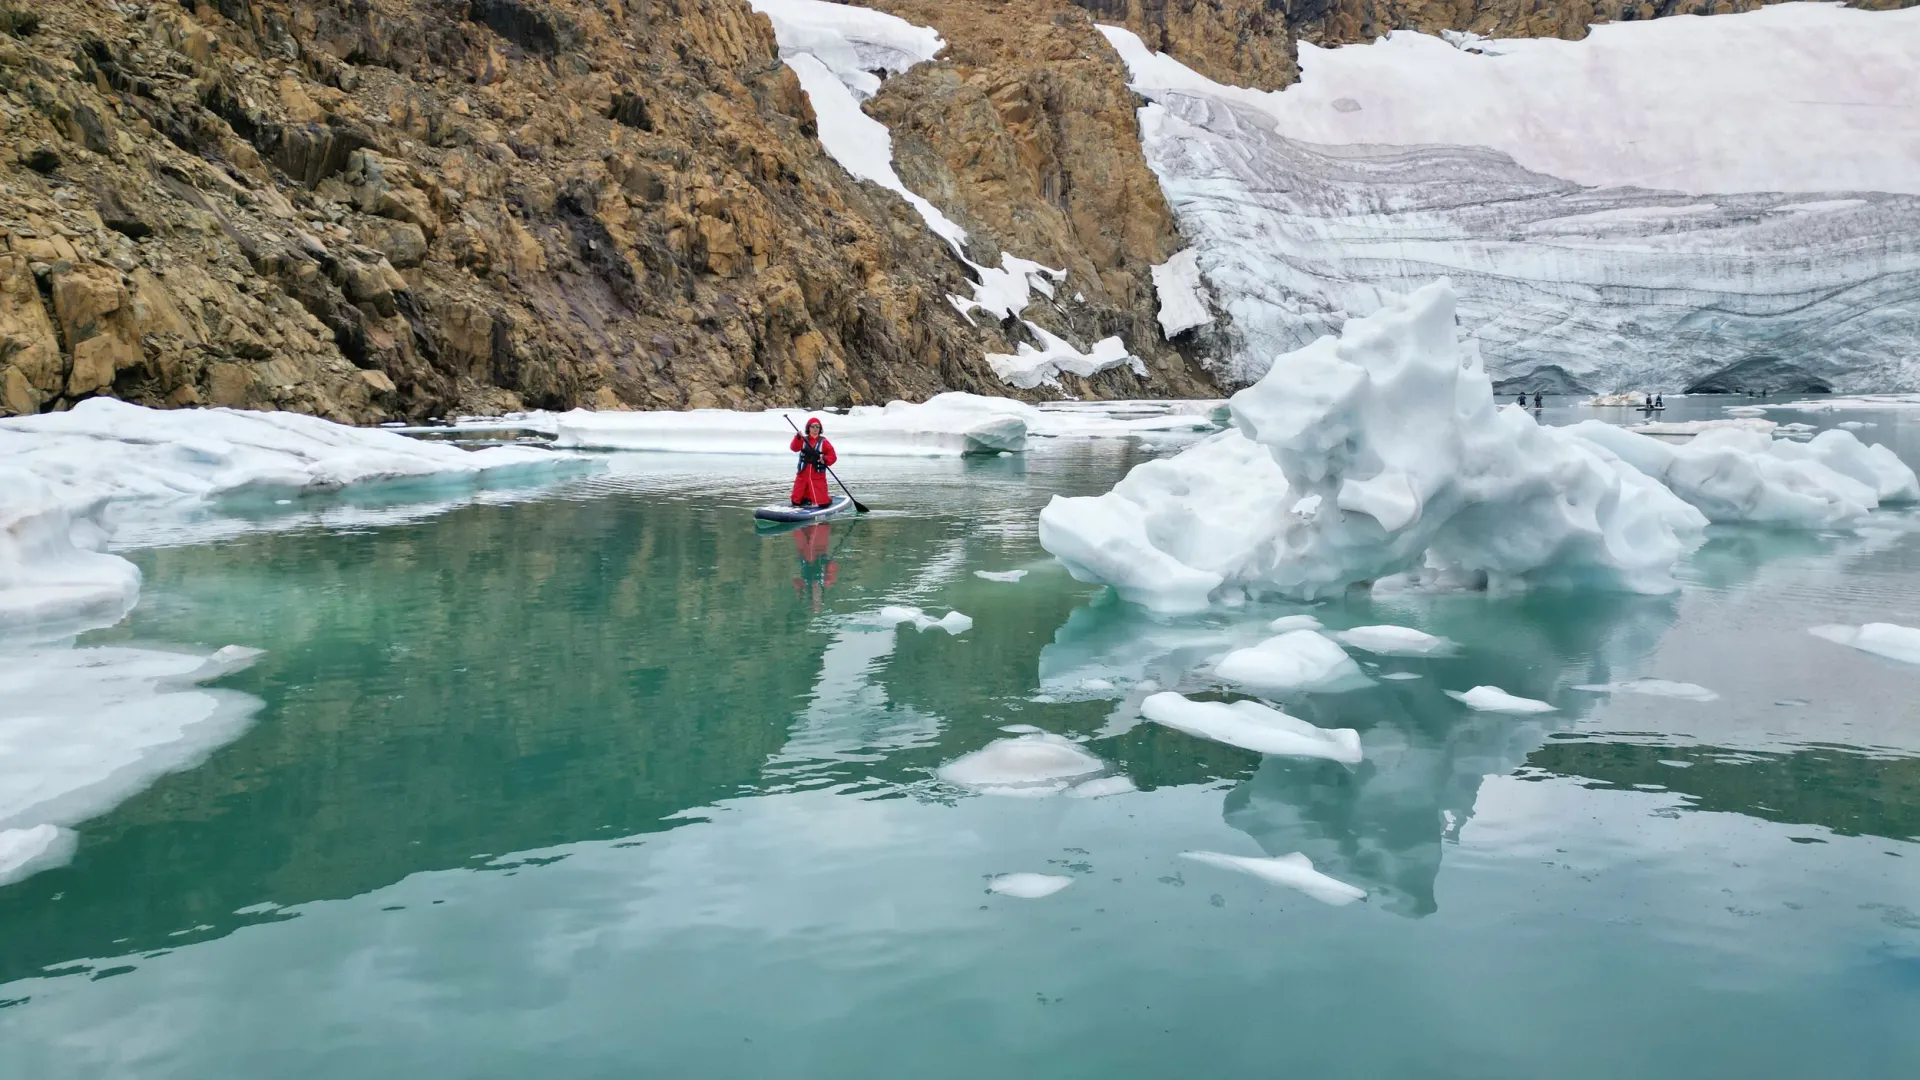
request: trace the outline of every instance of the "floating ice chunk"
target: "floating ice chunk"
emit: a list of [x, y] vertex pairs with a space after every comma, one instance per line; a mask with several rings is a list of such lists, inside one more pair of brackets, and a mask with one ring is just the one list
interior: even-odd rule
[[248, 657], [234, 652], [215, 656], [120, 646], [50, 647], [6, 654], [0, 665], [0, 831], [5, 831], [17, 874], [49, 865], [71, 847], [71, 839], [56, 838], [50, 830], [76, 825], [109, 810], [165, 774], [194, 766], [246, 728], [262, 703], [251, 695], [193, 685], [243, 666]]
[[1067, 797], [1093, 799], [1131, 792], [1138, 790], [1134, 782], [1127, 776], [1108, 776], [1082, 782], [1071, 787], [1065, 793]]
[[1285, 633], [1298, 630], [1322, 630], [1322, 622], [1312, 615], [1296, 614], [1276, 618], [1268, 624], [1268, 630], [1277, 633]]
[[1531, 714], [1555, 711], [1555, 707], [1543, 701], [1516, 696], [1490, 685], [1480, 685], [1465, 692], [1445, 691], [1447, 695], [1461, 702], [1476, 711], [1518, 714]]
[[991, 581], [1011, 583], [1020, 581], [1029, 572], [1025, 570], [997, 571], [975, 570], [973, 576]]
[[1810, 628], [1809, 632], [1821, 638], [1878, 655], [1911, 664], [1920, 664], [1920, 629], [1887, 623], [1870, 623], [1857, 627], [1846, 625], [1823, 625]]
[[1143, 362], [1129, 352], [1120, 336], [1112, 336], [1096, 341], [1086, 353], [1035, 323], [1028, 321], [1023, 324], [1040, 343], [1039, 349], [1025, 342], [1018, 343], [1016, 354], [987, 354], [986, 359], [993, 372], [1012, 387], [1029, 389], [1044, 385], [1057, 385], [1059, 376], [1064, 373], [1087, 377], [1122, 366], [1130, 367], [1136, 375], [1144, 377], [1148, 374]]
[[1876, 424], [1870, 422], [1854, 421], [1844, 421], [1836, 424], [1836, 428], [1855, 431], [1876, 426]]
[[1177, 693], [1161, 691], [1144, 699], [1140, 712], [1149, 720], [1186, 733], [1263, 754], [1321, 758], [1352, 764], [1362, 761], [1362, 747], [1354, 729], [1323, 729], [1256, 701], [1242, 700], [1230, 703], [1192, 701]]
[[1028, 872], [999, 875], [990, 880], [988, 888], [990, 892], [1024, 899], [1035, 899], [1049, 896], [1071, 885], [1074, 881], [1071, 877], [1056, 875], [1046, 875]]
[[1078, 688], [1083, 691], [1098, 692], [1112, 691], [1115, 687], [1113, 682], [1107, 679], [1097, 678], [1088, 678], [1081, 681]]
[[1198, 264], [1198, 249], [1190, 248], [1173, 255], [1164, 263], [1151, 267], [1151, 273], [1159, 303], [1158, 319], [1164, 338], [1171, 340], [1185, 331], [1209, 324], [1213, 320], [1207, 306], [1204, 286]]
[[957, 611], [951, 611], [946, 615], [937, 619], [925, 614], [920, 608], [896, 605], [889, 605], [881, 609], [877, 616], [878, 621], [887, 624], [912, 623], [916, 629], [923, 632], [930, 629], [939, 628], [951, 635], [963, 633], [974, 625], [971, 617]]
[[1723, 409], [1729, 416], [1749, 418], [1766, 416], [1767, 408], [1760, 406], [1728, 406]]
[[1015, 734], [1035, 734], [1044, 733], [1044, 729], [1031, 724], [1010, 724], [999, 727], [999, 731]]
[[1342, 643], [1379, 655], [1418, 656], [1440, 655], [1453, 651], [1454, 643], [1448, 639], [1403, 626], [1381, 624], [1356, 627], [1335, 633]]
[[1645, 678], [1618, 683], [1575, 685], [1573, 689], [1586, 692], [1603, 693], [1622, 693], [1690, 700], [1703, 702], [1717, 700], [1719, 695], [1713, 691], [1697, 684], [1659, 679]]
[[41, 871], [65, 864], [70, 861], [76, 845], [75, 835], [69, 830], [45, 823], [26, 828], [0, 829], [0, 886], [11, 884]]
[[1229, 578], [1239, 580], [1256, 576], [1259, 561], [1282, 526], [1286, 480], [1265, 448], [1233, 430], [1205, 438], [1174, 457], [1146, 462], [1134, 468], [1107, 494], [1094, 497], [1053, 497], [1039, 517], [1039, 541], [1078, 580], [1111, 585], [1126, 600], [1163, 611], [1199, 611], [1208, 606], [1212, 592]]
[[1237, 856], [1209, 851], [1188, 851], [1181, 853], [1182, 857], [1214, 866], [1248, 874], [1269, 882], [1297, 890], [1314, 899], [1332, 906], [1343, 906], [1367, 897], [1366, 891], [1316, 871], [1307, 856], [1298, 852], [1271, 858]]
[[1042, 733], [997, 740], [941, 767], [936, 774], [943, 781], [987, 794], [1010, 795], [1030, 794], [1045, 795], [1063, 791], [1071, 780], [1104, 770], [1105, 763], [1073, 742], [1057, 735]]
[[1396, 671], [1383, 674], [1378, 677], [1384, 680], [1398, 681], [1415, 680], [1420, 679], [1424, 676], [1418, 673], [1403, 671]]
[[1312, 630], [1301, 629], [1286, 632], [1251, 647], [1232, 651], [1216, 665], [1215, 673], [1220, 678], [1260, 692], [1276, 693], [1297, 690], [1353, 689], [1366, 684], [1368, 680], [1351, 658], [1334, 642]]
[[95, 550], [105, 544], [107, 531], [96, 523], [105, 500], [84, 501], [61, 491], [30, 471], [0, 466], [0, 625], [12, 636], [60, 637], [66, 632], [115, 623], [136, 603], [141, 581], [140, 571], [125, 558]]

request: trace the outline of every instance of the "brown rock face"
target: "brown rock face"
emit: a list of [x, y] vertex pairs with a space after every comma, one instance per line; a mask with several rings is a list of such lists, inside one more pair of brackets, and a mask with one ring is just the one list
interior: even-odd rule
[[[991, 19], [948, 0], [875, 0], [869, 5], [940, 31], [949, 46], [938, 61], [889, 79], [867, 109], [892, 130], [897, 170], [909, 188], [929, 198], [969, 231], [972, 258], [996, 266], [1003, 251], [1068, 270], [1052, 304], [1036, 300], [1024, 317], [1081, 344], [1118, 333], [1153, 373], [1147, 392], [1185, 396], [1218, 392], [1187, 357], [1162, 340], [1149, 268], [1182, 248], [1170, 211], [1140, 150], [1135, 98], [1127, 89], [1125, 70], [1085, 13], [1062, 1], [1003, 5]], [[1117, 371], [1096, 377], [1084, 391], [1113, 396], [1139, 395], [1143, 384], [1131, 373]]]
[[[33, 34], [0, 39], [0, 409], [27, 413], [106, 393], [153, 405], [221, 404], [298, 409], [356, 422], [514, 407], [847, 404], [960, 389], [1002, 392], [983, 355], [1010, 351], [1025, 332], [967, 323], [944, 298], [970, 294], [964, 269], [898, 197], [851, 178], [820, 149], [808, 100], [778, 56], [770, 25], [742, 0], [230, 0], [141, 5], [78, 0], [47, 8]], [[1096, 109], [1072, 123], [1116, 127], [1099, 153], [1131, 148], [1130, 172], [1112, 160], [1084, 165], [1090, 183], [1123, 173], [1110, 208], [1151, 204], [1140, 221], [1061, 196], [1031, 209], [973, 197], [981, 262], [998, 263], [997, 244], [1071, 268], [1090, 302], [1059, 328], [1077, 341], [1135, 328], [1143, 302], [1137, 265], [1173, 242], [1165, 210], [1139, 158], [1127, 96], [1107, 56], [1098, 92], [1084, 101], [1073, 78], [1047, 85], [1040, 109]], [[1083, 166], [1065, 147], [1079, 131], [1040, 114], [1001, 122], [1001, 107], [968, 90], [1020, 180]], [[1155, 380], [1075, 389], [1095, 393], [1190, 391], [1196, 378], [1154, 339]], [[1082, 22], [1075, 48], [1098, 46]], [[1028, 251], [1028, 239], [1046, 236], [1059, 245]]]

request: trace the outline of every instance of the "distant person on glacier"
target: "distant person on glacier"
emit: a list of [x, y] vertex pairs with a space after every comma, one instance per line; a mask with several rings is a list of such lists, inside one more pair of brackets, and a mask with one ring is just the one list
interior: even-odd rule
[[1527, 405], [1527, 395], [1523, 392], [1516, 397], [1516, 404], [1523, 408]]
[[1533, 407], [1536, 411], [1543, 409], [1543, 396], [1541, 392], [1536, 391], [1533, 396]]
[[1663, 395], [1656, 393], [1652, 404], [1654, 409], [1663, 409], [1664, 407]]
[[789, 449], [799, 454], [796, 478], [789, 501], [796, 506], [827, 506], [831, 502], [827, 471], [838, 459], [831, 443], [824, 438], [822, 422], [816, 416], [806, 422], [804, 435], [794, 435]]

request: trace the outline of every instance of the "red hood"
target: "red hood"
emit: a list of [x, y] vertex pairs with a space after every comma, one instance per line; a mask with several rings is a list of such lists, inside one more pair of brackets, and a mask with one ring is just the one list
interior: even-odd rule
[[820, 424], [822, 429], [821, 433], [824, 437], [824, 426], [821, 422], [818, 417], [810, 417], [802, 427], [802, 433], [804, 434], [808, 428], [816, 424]]

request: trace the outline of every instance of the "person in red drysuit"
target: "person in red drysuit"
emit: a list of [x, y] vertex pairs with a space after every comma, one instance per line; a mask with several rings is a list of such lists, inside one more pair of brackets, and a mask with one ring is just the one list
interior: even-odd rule
[[832, 444], [824, 438], [822, 422], [817, 418], [809, 418], [805, 426], [805, 435], [794, 435], [789, 448], [800, 455], [796, 477], [789, 501], [796, 506], [827, 506], [831, 501], [826, 470], [838, 461]]

